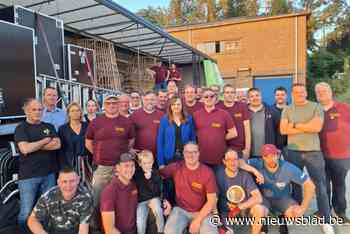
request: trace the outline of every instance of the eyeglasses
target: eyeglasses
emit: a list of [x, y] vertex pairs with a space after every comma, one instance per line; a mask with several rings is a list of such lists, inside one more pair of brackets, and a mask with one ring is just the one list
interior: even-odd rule
[[210, 98], [213, 98], [217, 95], [213, 94], [211, 95], [206, 95], [202, 97], [206, 99]]

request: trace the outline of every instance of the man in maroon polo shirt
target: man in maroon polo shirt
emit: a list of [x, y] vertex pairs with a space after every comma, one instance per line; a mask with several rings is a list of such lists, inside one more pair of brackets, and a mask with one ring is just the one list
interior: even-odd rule
[[228, 144], [231, 148], [238, 152], [239, 156], [243, 156], [243, 158], [248, 159], [250, 155], [251, 138], [250, 121], [250, 116], [247, 104], [235, 100], [235, 90], [233, 86], [229, 84], [226, 84], [223, 89], [224, 101], [217, 104], [217, 107], [222, 109], [228, 112], [233, 119], [237, 132], [237, 137], [229, 141]]
[[193, 115], [193, 113], [203, 107], [203, 104], [196, 100], [196, 91], [193, 85], [189, 84], [185, 86], [184, 93], [184, 107], [186, 111], [189, 115]]
[[346, 190], [346, 184], [345, 179], [350, 167], [350, 145], [348, 139], [350, 135], [350, 105], [345, 103], [340, 103], [333, 100], [332, 90], [329, 84], [324, 82], [321, 82], [315, 85], [315, 90], [318, 102], [321, 104], [325, 112], [323, 128], [320, 134], [321, 146], [325, 159], [327, 186], [327, 193], [337, 216], [343, 219], [343, 221], [349, 223], [350, 221], [346, 215], [346, 209], [347, 203], [345, 194]]
[[197, 111], [193, 114], [200, 151], [200, 161], [207, 164], [211, 166], [216, 166], [221, 164], [227, 147], [226, 141], [230, 140], [236, 137], [237, 135], [236, 129], [233, 121], [230, 115], [225, 111], [216, 107], [215, 104], [216, 100], [216, 96], [214, 92], [210, 89], [204, 89], [203, 92], [204, 103], [204, 107]]
[[113, 95], [105, 97], [104, 104], [105, 113], [95, 118], [89, 125], [86, 135], [86, 142], [85, 140], [86, 147], [93, 155], [94, 163], [98, 166], [94, 173], [92, 183], [94, 200], [94, 204], [97, 209], [98, 206], [100, 194], [103, 189], [110, 181], [114, 173], [114, 166], [118, 161], [121, 154], [129, 151], [129, 149], [133, 146], [134, 140], [134, 127], [131, 120], [119, 114], [118, 109], [118, 98]]
[[158, 90], [157, 93], [157, 100], [156, 109], [157, 109], [165, 113], [167, 112], [167, 103], [168, 99], [166, 90]]
[[176, 205], [171, 212], [166, 223], [164, 233], [167, 234], [182, 234], [186, 227], [189, 226], [189, 233], [210, 234], [218, 233], [217, 228], [209, 222], [209, 216], [216, 204], [217, 198], [217, 189], [215, 176], [211, 169], [205, 165], [199, 162], [199, 154], [200, 156], [198, 145], [194, 143], [187, 143], [184, 147], [184, 161], [180, 161], [172, 163], [160, 170], [161, 175], [167, 178], [172, 177], [174, 181], [176, 194]]
[[135, 164], [133, 155], [129, 153], [122, 153], [120, 157], [115, 169], [118, 171], [118, 175], [112, 179], [111, 183], [106, 186], [101, 195], [100, 208], [102, 219], [103, 227], [106, 234], [136, 234], [136, 212], [138, 201], [138, 194], [136, 186], [132, 180], [132, 178], [135, 172]]
[[157, 64], [146, 70], [154, 77], [155, 81], [155, 90], [157, 91], [160, 89], [166, 89], [167, 81], [169, 77], [169, 71], [167, 67], [163, 65], [161, 61], [160, 60]]
[[130, 104], [130, 98], [128, 94], [123, 94], [119, 96], [118, 97], [118, 106], [119, 114], [123, 116], [128, 118], [130, 115], [130, 110], [129, 112]]
[[156, 156], [156, 149], [157, 135], [161, 117], [165, 114], [158, 110], [156, 110], [154, 105], [156, 97], [155, 93], [151, 91], [145, 93], [143, 97], [143, 108], [136, 111], [132, 114], [130, 118], [133, 123], [135, 127], [135, 131], [136, 135], [135, 140], [135, 144], [134, 148], [138, 150], [144, 150], [146, 149], [151, 151]]

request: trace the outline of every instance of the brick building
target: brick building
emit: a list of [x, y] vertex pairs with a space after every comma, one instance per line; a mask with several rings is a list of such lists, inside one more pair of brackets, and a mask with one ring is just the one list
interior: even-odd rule
[[[252, 17], [234, 18], [210, 23], [190, 25], [168, 28], [167, 31], [177, 38], [206, 53], [213, 58], [217, 60], [220, 72], [226, 83], [230, 83], [239, 88], [258, 87], [262, 89], [265, 97], [270, 98], [271, 88], [281, 85], [284, 86], [289, 90], [293, 82], [305, 82], [306, 76], [307, 52], [307, 27], [308, 13], [300, 13], [266, 17]], [[269, 102], [272, 100], [264, 100]]]

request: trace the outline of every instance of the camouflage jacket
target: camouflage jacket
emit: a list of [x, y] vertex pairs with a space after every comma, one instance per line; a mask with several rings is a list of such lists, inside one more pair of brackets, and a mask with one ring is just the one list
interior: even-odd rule
[[41, 196], [33, 210], [36, 218], [48, 225], [49, 229], [52, 230], [63, 231], [67, 230], [78, 229], [80, 224], [88, 224], [90, 220], [93, 210], [93, 201], [91, 193], [85, 188], [80, 186], [78, 188], [75, 196], [69, 201], [65, 201], [62, 195], [58, 186], [51, 189]]

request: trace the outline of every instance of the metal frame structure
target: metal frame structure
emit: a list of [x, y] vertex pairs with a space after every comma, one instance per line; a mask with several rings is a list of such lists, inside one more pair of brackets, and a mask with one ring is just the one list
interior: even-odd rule
[[[69, 0], [0, 0], [0, 7], [10, 6], [16, 4], [60, 19], [64, 21], [64, 25], [66, 30], [88, 37], [110, 41], [121, 47], [126, 48], [138, 53], [158, 57], [165, 61], [169, 61], [180, 64], [187, 64], [192, 63], [193, 55], [199, 56], [199, 61], [206, 59], [214, 60], [207, 55], [174, 37], [159, 27], [127, 10], [111, 0], [79, 0], [75, 1]], [[180, 57], [173, 57], [171, 50], [176, 50], [176, 55], [184, 55]]]

